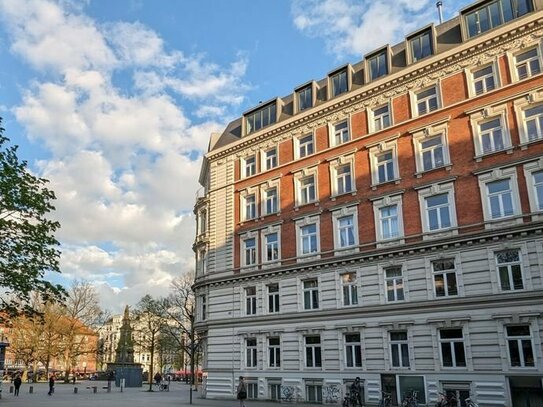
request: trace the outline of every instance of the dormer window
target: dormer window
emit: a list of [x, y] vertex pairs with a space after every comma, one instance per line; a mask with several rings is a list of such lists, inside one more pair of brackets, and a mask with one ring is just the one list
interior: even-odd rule
[[410, 57], [411, 58], [410, 63], [414, 63], [429, 56], [433, 54], [432, 30], [430, 29], [425, 30], [425, 31], [408, 38]]
[[467, 34], [469, 38], [476, 36], [503, 24], [533, 11], [532, 0], [495, 0], [487, 2], [481, 6], [463, 13]]
[[369, 70], [369, 79], [374, 80], [384, 75], [388, 74], [388, 66], [387, 49], [383, 49], [377, 53], [367, 57], [368, 66]]
[[334, 97], [339, 95], [348, 91], [348, 84], [347, 69], [344, 69], [337, 72], [330, 76], [330, 81], [332, 89], [331, 95]]
[[296, 91], [296, 94], [298, 111], [302, 111], [306, 109], [311, 108], [313, 105], [313, 97], [312, 86], [310, 85]]
[[275, 102], [255, 111], [249, 113], [245, 115], [246, 125], [246, 135], [250, 134], [276, 122], [277, 112], [276, 104]]

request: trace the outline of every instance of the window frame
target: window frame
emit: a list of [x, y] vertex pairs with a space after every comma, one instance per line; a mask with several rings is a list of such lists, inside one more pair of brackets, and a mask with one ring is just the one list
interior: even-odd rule
[[[463, 327], [442, 327], [437, 329], [437, 337], [441, 364], [441, 368], [446, 369], [468, 369], [467, 339]], [[451, 352], [452, 362], [452, 366], [445, 366], [444, 362], [443, 353], [443, 345], [448, 343]], [[459, 343], [463, 344], [462, 345], [464, 358], [464, 365], [458, 365], [458, 361], [456, 358], [456, 350], [454, 344]], [[441, 332], [446, 331], [453, 331], [458, 329], [461, 333], [461, 338], [441, 338]]]
[[[511, 249], [499, 250], [494, 250], [494, 259], [495, 263], [497, 280], [500, 293], [505, 293], [521, 292], [527, 290], [527, 280], [525, 274], [522, 250], [519, 248], [509, 248]], [[513, 252], [516, 251], [518, 256], [518, 261], [500, 262], [498, 260], [498, 254], [506, 252]], [[514, 283], [515, 281], [512, 266], [519, 266], [520, 278], [522, 284], [522, 288], [516, 288]], [[509, 288], [504, 288], [501, 271], [499, 270], [503, 267], [507, 267], [507, 283], [509, 284]]]
[[[320, 258], [321, 247], [320, 246], [320, 217], [318, 214], [313, 216], [307, 216], [302, 218], [295, 221], [296, 229], [296, 242], [297, 260], [298, 262], [310, 260]], [[303, 253], [302, 228], [315, 224], [316, 228], [316, 251], [308, 253]]]
[[[310, 109], [315, 106], [316, 99], [316, 95], [318, 88], [318, 84], [314, 81], [309, 82], [298, 87], [294, 90], [294, 95], [293, 100], [295, 113], [299, 113], [305, 110]], [[311, 94], [310, 106], [302, 108], [300, 102], [300, 95], [307, 90], [310, 90]]]
[[[251, 177], [257, 174], [257, 156], [256, 154], [252, 154], [247, 156], [240, 159], [241, 167], [241, 177], [239, 178], [243, 179]], [[255, 162], [251, 163], [248, 162], [252, 160]]]
[[[440, 81], [420, 89], [409, 91], [412, 118], [422, 117], [433, 113], [443, 108], [443, 105], [441, 89], [441, 83]], [[428, 101], [431, 99], [429, 97], [425, 98], [427, 109], [424, 113], [420, 113], [418, 106], [420, 102], [418, 99], [418, 95], [431, 89], [431, 88], [435, 88], [436, 108], [432, 110], [428, 109], [429, 105]]]
[[[486, 156], [507, 152], [511, 152], [513, 148], [509, 127], [508, 116], [508, 110], [506, 104], [485, 107], [470, 115], [470, 122], [472, 130], [476, 161], [480, 161]], [[497, 119], [500, 121], [500, 126], [503, 148], [499, 149], [495, 149], [485, 152], [483, 146], [481, 126]]]
[[[258, 232], [254, 231], [250, 231], [240, 235], [240, 268], [245, 269], [249, 269], [256, 268], [259, 263], [259, 251]], [[253, 250], [254, 252], [251, 256], [255, 261], [251, 263], [247, 263], [247, 252], [246, 241], [254, 240], [255, 244]]]
[[[449, 169], [451, 162], [449, 150], [448, 129], [448, 118], [447, 120], [438, 122], [420, 129], [411, 132], [415, 152], [416, 176], [419, 177], [428, 172], [443, 168]], [[429, 169], [424, 169], [424, 154], [423, 143], [436, 137], [441, 137], [442, 154], [443, 158], [443, 164], [435, 166]]]
[[[389, 347], [390, 367], [398, 369], [411, 369], [411, 351], [409, 343], [409, 333], [407, 329], [395, 329], [387, 332]], [[393, 347], [398, 347], [398, 366], [394, 365], [393, 351]], [[405, 339], [392, 339], [392, 335], [397, 333], [405, 333]], [[407, 358], [408, 364], [404, 366], [403, 353], [403, 349], [407, 349]]]
[[[261, 244], [262, 256], [262, 266], [269, 266], [274, 265], [280, 263], [281, 259], [281, 224], [275, 225], [270, 225], [260, 231]], [[273, 234], [277, 234], [277, 243], [276, 241], [277, 249], [277, 258], [269, 260], [268, 255], [268, 247], [267, 236], [271, 235]]]
[[[362, 335], [358, 330], [353, 332], [344, 332], [343, 337], [344, 365], [346, 369], [357, 369], [362, 368], [363, 364], [362, 357]], [[353, 336], [358, 335], [358, 341], [347, 341], [347, 336]], [[349, 366], [349, 353], [352, 360], [352, 366]]]
[[[390, 99], [388, 102], [371, 108], [367, 107], [368, 117], [368, 127], [370, 133], [376, 133], [384, 130], [393, 126], [394, 126], [393, 114], [392, 110], [393, 106]], [[379, 129], [375, 124], [375, 122], [377, 117], [381, 118], [385, 115], [380, 115], [376, 116], [375, 112], [380, 109], [385, 108], [383, 107], [387, 107], [387, 112], [389, 124], [385, 127], [382, 120], [380, 120], [381, 126]]]
[[[478, 175], [479, 188], [480, 192], [483, 211], [483, 216], [485, 223], [485, 227], [490, 228], [497, 226], [500, 227], [506, 224], [515, 224], [522, 223], [522, 219], [518, 217], [521, 213], [520, 199], [518, 187], [518, 180], [516, 168], [515, 166], [512, 167], [497, 169]], [[506, 180], [507, 178], [510, 182], [511, 194], [511, 198], [513, 209], [513, 214], [497, 218], [493, 218], [491, 215], [490, 203], [487, 184], [497, 181]]]
[[[497, 57], [493, 61], [481, 65], [477, 65], [466, 69], [465, 72], [468, 84], [468, 93], [471, 98], [482, 96], [501, 88], [501, 77], [499, 65]], [[494, 83], [494, 89], [487, 89], [486, 84], [486, 80], [479, 78], [475, 79], [475, 74], [489, 67], [493, 68], [491, 78], [492, 76]], [[481, 80], [484, 84], [484, 92], [477, 94], [477, 91], [475, 87], [477, 82]], [[490, 76], [485, 76], [486, 78]]]
[[[356, 271], [348, 271], [346, 272], [340, 272], [339, 275], [340, 296], [341, 298], [339, 302], [341, 308], [347, 308], [359, 306], [360, 303], [359, 298], [359, 279]], [[346, 281], [344, 276], [354, 277], [353, 280]], [[344, 300], [348, 297], [349, 299], [349, 304]], [[346, 297], [346, 291], [348, 294]]]
[[[257, 132], [276, 123], [277, 123], [279, 116], [280, 118], [281, 102], [280, 98], [276, 98], [244, 113], [242, 123], [243, 133], [246, 137]], [[254, 125], [257, 115], [260, 115], [259, 122], [259, 126]], [[263, 119], [266, 114], [268, 115], [267, 124], [263, 124]], [[251, 128], [250, 122], [253, 117], [253, 125]], [[263, 112], [268, 111], [267, 114]]]
[[[320, 283], [319, 278], [316, 277], [312, 278], [301, 279], [302, 298], [302, 311], [312, 311], [321, 309], [320, 305], [321, 301], [320, 288]], [[310, 286], [306, 287], [306, 283], [315, 283], [315, 286]], [[306, 295], [309, 302], [306, 303]]]
[[[543, 44], [539, 42], [534, 42], [533, 46], [528, 46], [522, 49], [512, 53], [508, 53], [509, 59], [510, 72], [512, 80], [512, 82], [519, 82], [530, 79], [534, 77], [543, 73]], [[539, 67], [539, 72], [535, 73], [531, 73], [531, 66], [530, 69], [530, 73], [526, 77], [520, 78], [518, 71], [518, 65], [520, 65], [517, 61], [517, 57], [527, 53], [535, 49], [537, 53], [537, 57], [533, 58], [533, 59], [538, 61]]]
[[[269, 171], [279, 166], [279, 150], [277, 146], [272, 147], [261, 150], [261, 172]], [[275, 152], [274, 153], [271, 164], [273, 164], [273, 160], [275, 163], [275, 165], [269, 165], [270, 158], [267, 154], [271, 152]]]
[[[353, 205], [349, 206], [345, 206], [332, 211], [333, 233], [335, 255], [349, 254], [354, 253], [359, 251], [358, 209], [357, 205]], [[353, 221], [352, 225], [354, 241], [352, 245], [344, 246], [341, 245], [341, 237], [339, 221], [343, 218], [347, 217], [352, 215]]]
[[[394, 136], [393, 138], [374, 144], [368, 145], [370, 160], [371, 171], [372, 189], [376, 189], [378, 185], [383, 185], [392, 182], [399, 182], [401, 179], [399, 169], [398, 155], [397, 140], [398, 136]], [[379, 179], [379, 157], [390, 151], [392, 155], [392, 166], [394, 178], [381, 182]]]
[[[327, 92], [328, 100], [333, 99], [347, 93], [351, 90], [352, 84], [352, 73], [353, 69], [351, 65], [347, 64], [340, 67], [330, 72], [327, 77]], [[345, 83], [346, 89], [340, 92], [336, 91], [334, 83], [334, 78], [342, 74], [345, 73]]]
[[[364, 56], [365, 66], [365, 79], [366, 83], [370, 83], [390, 74], [391, 68], [391, 50], [389, 45], [387, 45], [369, 53]], [[373, 70], [372, 61], [376, 60], [379, 61], [379, 58], [384, 56], [384, 62], [385, 72], [382, 74], [381, 69], [382, 64], [378, 61], [378, 71], [376, 76]]]
[[[356, 187], [355, 160], [354, 152], [349, 154], [327, 160], [329, 161], [330, 184], [331, 194], [332, 201], [339, 196], [349, 194], [355, 195], [357, 190]], [[348, 165], [350, 168], [350, 190], [346, 190], [342, 192], [339, 191], [339, 176], [338, 172], [339, 168]]]
[[540, 159], [524, 164], [523, 169], [525, 178], [529, 201], [531, 214], [533, 220], [539, 220], [543, 218], [543, 186], [542, 184], [541, 202], [536, 190], [536, 184], [533, 178], [534, 174], [543, 172], [543, 158], [538, 158]]
[[[260, 186], [260, 199], [261, 205], [260, 209], [261, 217], [281, 213], [280, 202], [280, 179], [273, 179], [275, 180], [270, 180]], [[274, 188], [276, 192], [275, 197], [275, 211], [268, 211], [268, 191], [274, 190]]]
[[[395, 265], [393, 266], [389, 266], [383, 267], [384, 295], [385, 303], [402, 303], [407, 301], [407, 276], [405, 275], [403, 267], [399, 265]], [[389, 282], [393, 281], [393, 288], [394, 298], [389, 300]], [[399, 271], [401, 275], [397, 276], [387, 276], [387, 272], [392, 270]], [[401, 287], [398, 289], [401, 290], [401, 294], [402, 298], [398, 298], [398, 291], [396, 281], [401, 280]]]
[[[256, 369], [258, 365], [258, 339], [255, 337], [244, 337], [245, 359], [245, 367], [248, 369]], [[249, 345], [249, 341], [254, 341], [254, 345]]]
[[[377, 246], [382, 247], [390, 245], [402, 244], [404, 240], [403, 212], [402, 197], [402, 193], [373, 199], [374, 218]], [[385, 239], [383, 236], [381, 220], [381, 209], [387, 207], [392, 206], [397, 205], [397, 210], [398, 236], [387, 238]]]
[[[314, 166], [312, 167], [303, 169], [294, 173], [295, 195], [295, 207], [300, 207], [306, 205], [319, 203], [318, 178], [318, 166]], [[310, 177], [314, 178], [313, 179], [313, 183], [314, 199], [309, 200], [309, 195], [307, 202], [302, 199], [304, 196], [303, 192], [306, 188], [303, 188], [303, 181]]]
[[[280, 298], [280, 292], [281, 290], [279, 282], [275, 283], [270, 283], [266, 285], [267, 305], [266, 309], [268, 314], [279, 314], [281, 311]], [[273, 286], [273, 288], [277, 287], [277, 291], [269, 291]]]
[[[422, 188], [417, 188], [422, 228], [424, 234], [423, 239], [439, 238], [459, 233], [458, 232], [458, 227], [457, 220], [454, 182], [447, 182], [439, 184], [435, 184]], [[433, 230], [430, 227], [429, 212], [426, 203], [428, 198], [443, 194], [447, 194], [448, 200], [449, 216], [450, 226], [446, 228], [441, 228]]]
[[[303, 335], [304, 353], [304, 367], [307, 369], [322, 369], [323, 365], [324, 365], [323, 360], [322, 339], [320, 334], [315, 335]], [[308, 347], [312, 349], [312, 358], [313, 364], [312, 362], [311, 366], [307, 363], [309, 362], [308, 357]], [[308, 344], [307, 341], [308, 338], [318, 338], [320, 342], [316, 343]], [[320, 365], [317, 365], [317, 360], [320, 359]], [[316, 357], [318, 352], [318, 358]]]
[[[456, 298], [460, 297], [461, 287], [459, 275], [458, 265], [456, 261], [456, 258], [452, 257], [453, 258], [438, 259], [434, 259], [430, 261], [431, 274], [433, 291], [433, 299], [441, 299]], [[441, 274], [443, 275], [444, 289], [444, 295], [438, 295], [436, 281], [436, 276]], [[450, 294], [447, 282], [448, 282], [448, 274], [454, 274], [455, 283], [456, 287], [456, 294]], [[439, 270], [434, 269], [437, 262], [444, 262], [447, 261], [451, 261], [453, 265], [453, 269]]]
[[530, 109], [543, 106], [543, 90], [531, 92], [517, 99], [513, 102], [516, 119], [517, 120], [521, 149], [528, 148], [529, 144], [535, 143], [543, 141], [543, 124], [540, 124], [540, 132], [539, 137], [531, 139], [527, 129], [525, 112]]
[[[297, 137], [293, 137], [294, 147], [294, 155], [295, 159], [300, 159], [316, 154], [315, 136], [314, 132], [313, 133], [305, 134]], [[310, 142], [305, 142], [302, 144], [301, 141], [303, 139], [309, 139], [310, 137]], [[301, 153], [302, 146], [305, 152], [303, 156]], [[306, 152], [310, 148], [312, 152]]]
[[[281, 336], [268, 336], [267, 339], [267, 367], [271, 369], [280, 369], [281, 367]], [[276, 340], [280, 343], [276, 344], [271, 344], [271, 339]], [[273, 363], [271, 362], [273, 358]]]
[[[350, 116], [346, 118], [338, 121], [328, 123], [329, 146], [332, 147], [340, 146], [349, 142], [352, 140], [351, 129], [351, 118]], [[343, 126], [338, 132], [337, 128], [338, 126]], [[339, 139], [337, 138], [339, 134]]]
[[[434, 55], [436, 47], [435, 34], [435, 27], [433, 23], [430, 25], [418, 30], [410, 35], [406, 36], [405, 45], [406, 53], [407, 65], [411, 65]], [[422, 37], [428, 33], [429, 37], [430, 53], [419, 58], [415, 58], [414, 52], [413, 41]]]
[[[510, 368], [515, 369], [529, 370], [533, 370], [537, 369], [537, 356], [535, 351], [536, 347], [534, 341], [532, 326], [530, 323], [516, 323], [514, 324], [508, 324], [504, 325], [504, 334], [507, 351], [507, 355]], [[514, 336], [510, 336], [508, 332], [508, 327], [526, 326], [529, 331], [529, 336], [524, 336], [520, 335]], [[516, 341], [520, 359], [521, 361], [520, 365], [513, 365], [512, 361], [510, 343], [512, 340]], [[522, 342], [526, 341], [528, 340], [530, 344], [530, 348], [533, 360], [532, 365], [526, 365], [526, 356], [524, 353], [524, 349], [522, 346]]]
[[244, 316], [253, 316], [257, 315], [258, 304], [258, 291], [256, 286], [243, 286], [243, 292], [244, 296], [243, 296], [245, 304], [245, 311]]

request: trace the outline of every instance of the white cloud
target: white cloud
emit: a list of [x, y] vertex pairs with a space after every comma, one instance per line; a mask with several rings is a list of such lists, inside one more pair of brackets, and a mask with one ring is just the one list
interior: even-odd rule
[[[366, 0], [294, 0], [292, 4], [292, 14], [295, 27], [302, 32], [309, 36], [323, 39], [329, 52], [339, 58], [352, 55], [359, 57], [386, 44], [394, 45], [403, 39], [404, 35], [424, 26], [431, 22], [437, 22], [437, 11], [434, 0], [382, 0], [378, 1]], [[459, 6], [462, 0], [454, 0], [453, 3]]]
[[[61, 266], [66, 277], [93, 280], [103, 295], [102, 303], [118, 312], [123, 304], [135, 304], [145, 293], [165, 295], [170, 281], [177, 275], [194, 267], [192, 244], [194, 233], [193, 205], [198, 184], [201, 152], [206, 149], [210, 133], [224, 128], [223, 117], [239, 105], [249, 87], [243, 80], [248, 62], [246, 54], [233, 55], [233, 63], [221, 67], [202, 54], [187, 55], [177, 50], [169, 50], [159, 34], [140, 23], [99, 23], [84, 14], [85, 6], [80, 3], [48, 0], [0, 0], [0, 18], [9, 30], [12, 52], [40, 72], [24, 91], [21, 103], [11, 109], [29, 137], [45, 146], [51, 157], [35, 164], [40, 175], [48, 179], [57, 196], [55, 216], [62, 224], [57, 236], [62, 244]], [[133, 85], [120, 87], [113, 82], [120, 75], [133, 80]]]

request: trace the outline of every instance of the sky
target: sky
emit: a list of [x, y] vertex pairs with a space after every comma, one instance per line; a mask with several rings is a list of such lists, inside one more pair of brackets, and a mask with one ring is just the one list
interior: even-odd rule
[[[202, 156], [206, 151], [211, 132], [221, 132], [227, 123], [261, 101], [290, 94], [295, 87], [312, 79], [319, 80], [341, 64], [359, 62], [365, 54], [388, 43], [392, 45], [402, 41], [405, 35], [439, 19], [434, 0], [25, 0], [0, 0], [0, 116], [11, 142], [19, 146], [18, 155], [35, 175], [48, 179], [57, 197], [53, 217], [62, 224], [56, 236], [61, 244], [61, 275], [47, 275], [50, 280], [69, 286], [73, 280], [87, 280], [96, 286], [103, 307], [116, 314], [126, 305], [134, 305], [145, 295], [166, 296], [172, 279], [195, 268], [192, 247], [195, 234], [194, 206]], [[443, 13], [446, 21], [472, 1], [444, 0]]]

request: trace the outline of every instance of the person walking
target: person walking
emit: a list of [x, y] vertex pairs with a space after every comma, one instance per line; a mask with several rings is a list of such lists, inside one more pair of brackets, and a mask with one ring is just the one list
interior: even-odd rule
[[14, 396], [19, 396], [19, 392], [22, 382], [22, 380], [20, 374], [17, 374], [13, 382], [14, 386]]
[[247, 397], [247, 389], [245, 381], [243, 376], [239, 376], [239, 383], [237, 389], [237, 398], [240, 402], [240, 407], [245, 407], [245, 400]]
[[54, 391], [55, 379], [54, 374], [51, 374], [49, 380], [49, 390], [48, 395], [51, 396]]

